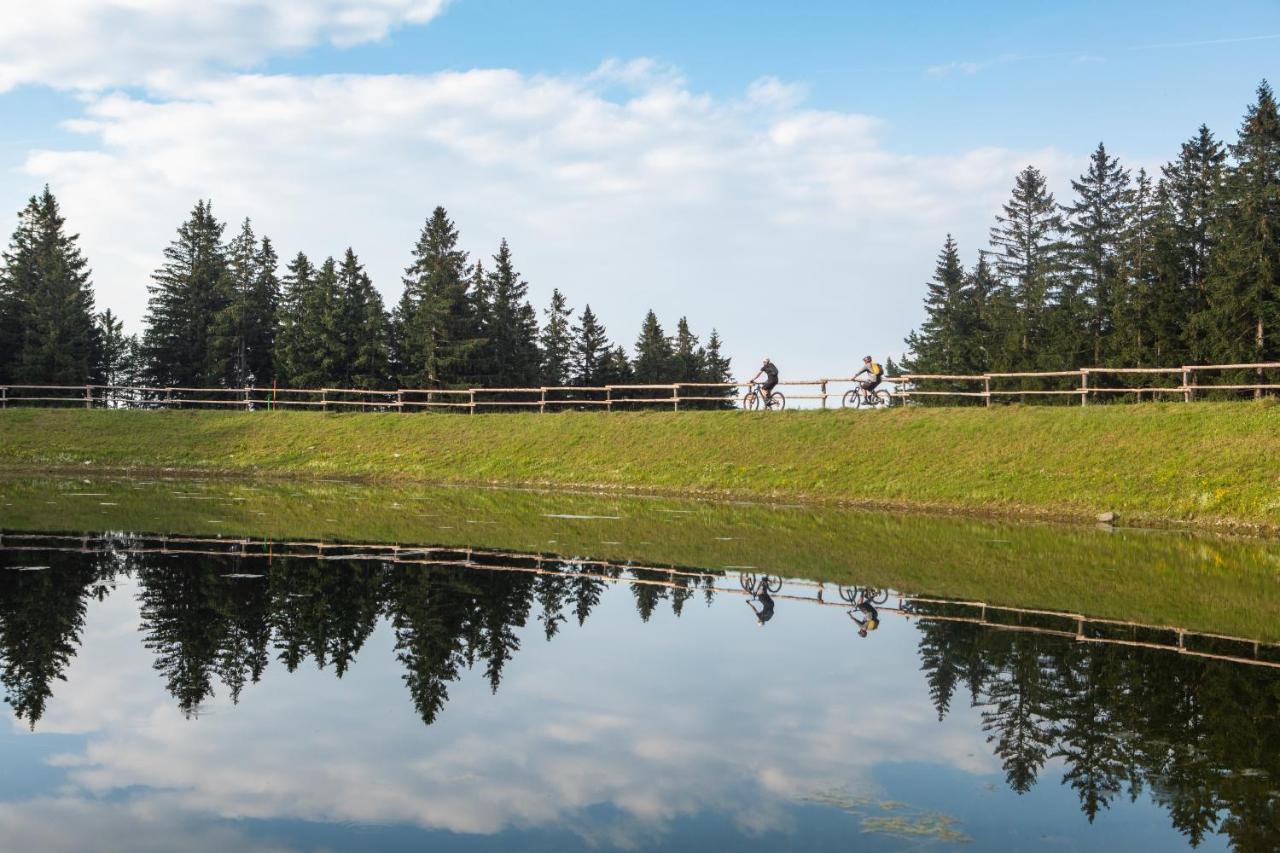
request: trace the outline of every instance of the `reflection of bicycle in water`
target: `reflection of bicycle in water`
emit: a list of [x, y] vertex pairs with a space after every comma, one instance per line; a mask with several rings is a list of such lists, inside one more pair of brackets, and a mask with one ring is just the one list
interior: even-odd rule
[[888, 590], [866, 587], [847, 587], [841, 586], [839, 591], [842, 599], [851, 605], [847, 615], [858, 627], [858, 636], [864, 637], [879, 627], [879, 616], [877, 606], [886, 603], [889, 595]]
[[[782, 578], [765, 575], [758, 579], [754, 574], [740, 574], [740, 582], [743, 589], [750, 596], [747, 602], [757, 616], [758, 624], [762, 626], [774, 616], [774, 601], [771, 595], [780, 591], [782, 584]], [[755, 602], [761, 605], [757, 608]]]

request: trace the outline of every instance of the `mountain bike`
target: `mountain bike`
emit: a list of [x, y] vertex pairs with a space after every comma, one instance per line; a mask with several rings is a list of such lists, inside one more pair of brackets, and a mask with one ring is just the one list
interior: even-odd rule
[[846, 587], [842, 585], [839, 589], [840, 597], [849, 604], [856, 606], [860, 603], [866, 602], [876, 606], [885, 604], [888, 600], [889, 590], [869, 587]]
[[850, 408], [863, 408], [890, 407], [892, 399], [892, 395], [887, 389], [881, 388], [868, 392], [860, 385], [844, 393], [842, 401], [842, 406]]
[[742, 399], [742, 405], [744, 409], [754, 411], [760, 409], [781, 411], [785, 408], [786, 402], [785, 396], [776, 390], [771, 393], [767, 394], [762, 390], [759, 384], [753, 383]]
[[778, 593], [782, 586], [782, 578], [765, 575], [757, 580], [756, 574], [740, 573], [740, 583], [744, 591], [755, 598], [762, 590], [769, 593]]

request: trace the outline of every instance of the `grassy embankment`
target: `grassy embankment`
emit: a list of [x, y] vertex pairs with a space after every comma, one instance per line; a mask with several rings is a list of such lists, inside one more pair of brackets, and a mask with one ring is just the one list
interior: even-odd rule
[[1113, 509], [1128, 523], [1186, 522], [1280, 529], [1280, 407], [1246, 402], [974, 409], [902, 409], [888, 412], [682, 413], [603, 413], [444, 415], [107, 411], [16, 409], [0, 412], [0, 466], [10, 469], [92, 465], [110, 468], [368, 478], [399, 481], [613, 487], [673, 493], [867, 503], [893, 506], [1083, 519]]
[[115, 480], [0, 480], [0, 531], [123, 532], [479, 547], [653, 565], [712, 569], [748, 565], [771, 573], [837, 583], [883, 586], [907, 592], [1087, 614], [1267, 640], [1280, 640], [1280, 544], [1268, 539], [1122, 530], [1111, 533], [1088, 528], [858, 511], [834, 507], [733, 504], [548, 492], [322, 483], [250, 483], [241, 481]]

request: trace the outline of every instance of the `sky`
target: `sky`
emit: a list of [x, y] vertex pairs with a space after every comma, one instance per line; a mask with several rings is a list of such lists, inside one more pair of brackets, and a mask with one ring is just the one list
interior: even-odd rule
[[718, 328], [740, 376], [769, 355], [788, 379], [848, 375], [862, 355], [899, 356], [905, 335], [922, 319], [921, 297], [946, 233], [955, 234], [966, 262], [973, 262], [1018, 169], [1034, 163], [1062, 202], [1100, 140], [1129, 167], [1157, 170], [1202, 123], [1230, 142], [1261, 79], [1280, 80], [1280, 4], [1274, 2], [862, 3], [671, 2], [459, 0], [211, 0], [196, 7], [179, 0], [0, 0], [0, 214], [13, 215], [48, 182], [91, 263], [99, 309], [111, 307], [133, 332], [142, 330], [149, 280], [175, 230], [200, 198], [234, 228], [247, 216], [286, 258], [301, 250], [316, 260], [353, 246], [391, 306], [417, 232], [435, 205], [446, 206], [471, 257], [487, 258], [506, 237], [540, 311], [558, 287], [576, 310], [589, 303], [617, 342], [633, 344], [645, 310], [654, 309], [669, 332], [683, 315], [703, 337]]

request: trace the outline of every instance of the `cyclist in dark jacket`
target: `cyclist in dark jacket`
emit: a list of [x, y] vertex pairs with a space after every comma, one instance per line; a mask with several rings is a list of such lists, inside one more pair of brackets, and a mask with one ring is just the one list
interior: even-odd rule
[[756, 383], [764, 375], [765, 381], [761, 384], [761, 388], [765, 393], [765, 400], [768, 401], [772, 396], [772, 389], [778, 384], [779, 376], [777, 367], [767, 357], [763, 359], [762, 366], [756, 375], [750, 380], [750, 384]]

